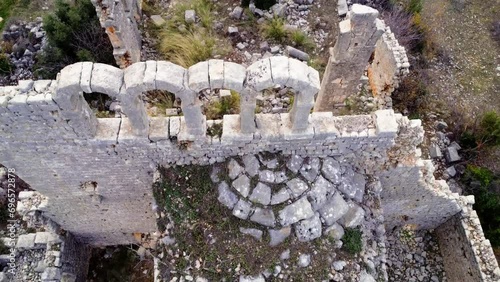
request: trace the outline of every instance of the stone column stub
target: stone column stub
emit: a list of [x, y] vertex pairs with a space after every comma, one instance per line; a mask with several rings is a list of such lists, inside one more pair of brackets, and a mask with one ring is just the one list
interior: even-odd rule
[[337, 106], [343, 104], [344, 100], [351, 95], [355, 94], [357, 85], [360, 83], [360, 78], [368, 65], [370, 57], [374, 50], [377, 42], [383, 33], [385, 26], [383, 22], [378, 18], [379, 12], [372, 8], [364, 5], [354, 4], [347, 15], [347, 18], [339, 23], [340, 32], [334, 47], [330, 49], [330, 56], [321, 85], [321, 89], [316, 100], [314, 111], [331, 111]]

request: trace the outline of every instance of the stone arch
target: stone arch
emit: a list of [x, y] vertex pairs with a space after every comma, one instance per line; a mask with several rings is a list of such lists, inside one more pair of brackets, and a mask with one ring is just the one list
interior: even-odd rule
[[188, 86], [194, 95], [196, 100], [198, 100], [198, 94], [205, 89], [223, 89], [232, 90], [239, 93], [240, 97], [240, 128], [243, 133], [253, 132], [255, 128], [255, 124], [253, 120], [253, 115], [250, 124], [248, 116], [253, 114], [255, 107], [255, 95], [248, 95], [248, 91], [244, 87], [246, 72], [245, 68], [239, 64], [216, 59], [211, 59], [211, 60], [200, 62], [192, 66], [188, 70]]
[[291, 130], [295, 132], [303, 131], [307, 129], [309, 124], [308, 120], [310, 111], [314, 105], [314, 97], [320, 90], [319, 72], [298, 60], [289, 58], [284, 56], [276, 56], [266, 59], [259, 60], [247, 68], [246, 83], [246, 87], [252, 90], [252, 95], [278, 84], [294, 89], [297, 93], [290, 113]]

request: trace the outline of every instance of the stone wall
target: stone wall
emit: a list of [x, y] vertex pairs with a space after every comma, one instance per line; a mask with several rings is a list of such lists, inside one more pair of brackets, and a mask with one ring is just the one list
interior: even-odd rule
[[472, 208], [474, 201], [474, 196], [469, 196], [465, 197], [460, 197], [459, 201], [461, 209], [461, 212], [455, 215], [436, 229], [436, 234], [438, 238], [446, 272], [449, 281], [460, 281], [467, 282], [484, 281], [491, 282], [500, 280], [500, 269], [490, 244], [489, 240], [485, 239], [477, 214]]
[[141, 1], [133, 0], [120, 0], [116, 1], [110, 0], [92, 0], [93, 5], [96, 7], [96, 11], [100, 21], [101, 25], [105, 30], [108, 35], [114, 49], [113, 54], [118, 65], [123, 69], [133, 63], [140, 61], [141, 41], [141, 37], [138, 28], [137, 21], [140, 20], [141, 8]]
[[381, 36], [385, 29], [384, 23], [377, 18], [379, 14], [377, 10], [363, 5], [354, 4], [348, 14], [346, 19], [339, 23], [340, 31], [337, 41], [334, 47], [330, 49], [330, 56], [321, 85], [321, 90], [318, 96], [315, 106], [315, 111], [332, 111], [336, 105], [342, 105], [347, 97], [356, 93], [357, 86], [360, 84], [360, 79], [364, 72], [378, 40]]
[[390, 98], [392, 93], [399, 85], [402, 78], [409, 73], [409, 69], [410, 65], [404, 47], [400, 45], [388, 26], [386, 26], [385, 31], [381, 38], [377, 43], [373, 55], [373, 60], [369, 66], [368, 71], [369, 84], [373, 95], [378, 98], [378, 102], [377, 109], [388, 109], [392, 108], [392, 101]]

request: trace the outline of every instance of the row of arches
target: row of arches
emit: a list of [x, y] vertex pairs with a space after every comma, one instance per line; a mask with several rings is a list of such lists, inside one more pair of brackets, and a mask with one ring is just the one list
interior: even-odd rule
[[320, 87], [319, 72], [295, 59], [282, 56], [278, 56], [260, 60], [246, 68], [240, 64], [218, 60], [210, 60], [198, 63], [187, 69], [167, 61], [150, 61], [134, 63], [123, 70], [112, 66], [98, 63], [82, 62], [67, 66], [59, 74], [57, 87], [53, 99], [61, 109], [61, 114], [81, 136], [90, 137], [96, 136], [97, 119], [83, 97], [83, 93], [102, 93], [120, 102], [122, 111], [129, 119], [135, 136], [148, 136], [149, 119], [141, 97], [146, 91], [159, 90], [168, 91], [181, 101], [180, 106], [183, 113], [188, 134], [196, 136], [205, 134], [205, 117], [202, 112], [202, 104], [199, 98], [199, 93], [207, 89], [226, 89], [236, 91], [240, 96], [240, 133], [252, 133], [256, 131], [255, 119], [256, 97], [263, 90], [279, 85], [294, 89], [296, 93], [290, 114], [292, 131], [299, 132], [307, 128], [309, 115], [314, 103], [314, 97]]

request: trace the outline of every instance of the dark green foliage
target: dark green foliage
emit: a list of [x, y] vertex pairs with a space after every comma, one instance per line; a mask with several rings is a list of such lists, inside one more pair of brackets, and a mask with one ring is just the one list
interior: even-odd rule
[[54, 14], [44, 17], [44, 28], [46, 31], [49, 43], [49, 47], [45, 50], [44, 54], [38, 57], [38, 61], [36, 67], [36, 75], [40, 78], [54, 78], [58, 71], [66, 65], [81, 61], [90, 61], [110, 64], [114, 64], [113, 50], [109, 39], [100, 25], [94, 7], [89, 0], [76, 0], [74, 5], [58, 0]]
[[473, 126], [463, 131], [460, 137], [460, 142], [463, 148], [470, 150], [479, 150], [486, 147], [492, 147], [500, 145], [500, 116], [495, 112], [491, 111], [484, 114], [480, 121], [481, 122], [476, 122]]
[[2, 240], [0, 240], [0, 254], [9, 254], [9, 247], [5, 245], [4, 241]]
[[260, 9], [264, 10], [268, 10], [271, 7], [276, 4], [276, 0], [255, 0], [255, 6]]
[[500, 176], [496, 175], [488, 169], [471, 165], [468, 165], [462, 180], [467, 187], [468, 194], [473, 194], [475, 197], [475, 202], [474, 207], [479, 217], [486, 238], [490, 240], [493, 247], [500, 247], [500, 191], [494, 191], [499, 188]]
[[5, 54], [1, 53], [0, 54], [0, 75], [7, 75], [11, 73], [13, 69], [13, 67], [9, 59]]
[[16, 4], [16, 0], [4, 0], [0, 1], [0, 17], [4, 18], [2, 22], [0, 22], [0, 31], [2, 30], [4, 26], [7, 21], [7, 19], [10, 15], [10, 13], [13, 7]]
[[241, 6], [244, 7], [244, 8], [249, 6], [250, 2], [250, 0], [241, 0]]
[[361, 230], [357, 229], [347, 228], [346, 227], [344, 237], [342, 238], [343, 244], [343, 249], [347, 251], [349, 253], [354, 255], [362, 251], [362, 234]]
[[410, 0], [406, 8], [409, 13], [414, 14], [420, 13], [422, 11], [423, 3], [422, 5], [422, 0]]

